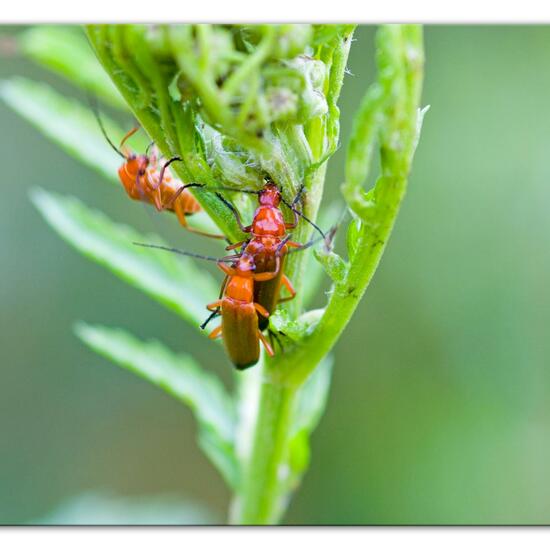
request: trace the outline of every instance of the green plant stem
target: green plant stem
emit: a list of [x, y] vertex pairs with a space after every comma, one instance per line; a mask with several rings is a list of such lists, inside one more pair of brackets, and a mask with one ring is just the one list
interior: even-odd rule
[[[237, 524], [272, 524], [277, 522], [284, 511], [283, 502], [286, 496], [282, 488], [287, 471], [288, 445], [290, 434], [292, 414], [300, 384], [285, 384], [271, 374], [278, 372], [280, 362], [284, 359], [285, 355], [281, 354], [262, 365], [264, 376], [257, 378], [260, 385], [259, 411], [252, 437], [251, 453], [243, 467], [241, 491], [232, 507], [233, 511], [231, 521]], [[299, 296], [304, 280], [305, 254], [294, 254], [292, 260], [287, 264], [286, 273], [293, 280]], [[323, 185], [327, 166], [323, 164], [312, 176], [312, 186], [316, 188]], [[304, 238], [299, 242], [306, 242], [310, 228], [301, 223], [296, 233], [298, 239]], [[289, 302], [287, 307], [290, 314], [296, 314], [300, 309], [300, 301], [296, 299]], [[317, 203], [312, 206], [315, 210], [319, 207]]]
[[280, 501], [282, 497], [281, 482], [284, 472], [288, 440], [294, 403], [296, 396], [296, 388], [290, 388], [275, 384], [268, 380], [261, 382], [260, 403], [257, 422], [253, 435], [253, 442], [252, 451], [248, 461], [244, 466], [242, 474], [243, 485], [237, 506], [236, 523], [248, 525], [253, 524], [268, 524], [277, 522], [281, 511]]
[[[339, 40], [332, 53], [333, 66], [329, 76], [328, 87], [330, 91], [329, 98], [330, 107], [327, 119], [322, 126], [317, 126], [315, 132], [311, 132], [309, 138], [309, 144], [312, 149], [320, 149], [327, 129], [330, 129], [331, 138], [338, 142], [339, 125], [337, 119], [339, 115], [339, 111], [336, 105], [342, 87], [354, 26], [350, 26], [345, 37]], [[317, 168], [306, 174], [304, 183], [308, 191], [304, 207], [306, 215], [312, 220], [316, 220], [322, 197], [325, 182], [328, 156]], [[285, 308], [293, 317], [297, 317], [301, 310], [303, 294], [302, 290], [305, 279], [304, 275], [306, 264], [305, 254], [295, 254], [288, 259], [286, 269], [287, 275], [294, 283], [297, 294], [296, 298], [288, 303]], [[306, 243], [313, 233], [310, 224], [300, 223], [293, 236], [298, 242]]]

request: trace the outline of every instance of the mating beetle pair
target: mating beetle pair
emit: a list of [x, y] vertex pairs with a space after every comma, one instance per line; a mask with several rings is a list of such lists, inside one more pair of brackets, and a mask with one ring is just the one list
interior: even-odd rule
[[[171, 176], [168, 166], [181, 159], [174, 157], [165, 162], [160, 169], [156, 154], [137, 155], [122, 149], [126, 140], [138, 130], [127, 132], [118, 149], [109, 139], [98, 115], [98, 122], [110, 146], [125, 160], [118, 172], [120, 180], [130, 198], [154, 205], [158, 211], [167, 210], [175, 213], [181, 225], [188, 230], [213, 238], [224, 238], [224, 236], [205, 233], [189, 227], [186, 217], [200, 211], [200, 205], [189, 191], [188, 187], [200, 187], [208, 191], [215, 191], [220, 200], [231, 210], [241, 230], [251, 236], [248, 240], [229, 245], [226, 250], [235, 250], [241, 248], [240, 252], [218, 259], [218, 265], [225, 275], [219, 299], [206, 307], [213, 313], [200, 328], [217, 316], [221, 316], [222, 324], [212, 331], [210, 338], [222, 337], [228, 355], [237, 369], [246, 369], [259, 361], [261, 341], [270, 356], [275, 352], [262, 331], [267, 328], [269, 315], [273, 312], [277, 304], [294, 298], [296, 294], [291, 282], [284, 273], [284, 263], [290, 247], [299, 250], [308, 246], [291, 241], [288, 232], [297, 226], [299, 216], [303, 217], [325, 238], [324, 234], [319, 227], [305, 217], [296, 207], [301, 199], [303, 187], [292, 203], [286, 202], [275, 184], [269, 180], [259, 191], [226, 188], [212, 189], [197, 183], [183, 184]], [[222, 190], [240, 191], [257, 195], [259, 203], [250, 226], [244, 226], [238, 210], [218, 192]], [[293, 222], [286, 222], [280, 206], [282, 201], [293, 213]], [[288, 291], [290, 296], [280, 299], [279, 295], [283, 285]], [[175, 252], [196, 257], [200, 256], [175, 249], [167, 249]], [[153, 245], [141, 245], [156, 248], [166, 248]]]

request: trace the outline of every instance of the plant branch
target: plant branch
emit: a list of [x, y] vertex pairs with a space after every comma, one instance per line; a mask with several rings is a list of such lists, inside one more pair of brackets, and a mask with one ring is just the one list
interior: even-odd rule
[[[294, 351], [283, 356], [272, 376], [283, 384], [294, 386], [304, 382], [321, 359], [330, 351], [350, 319], [376, 270], [392, 230], [407, 187], [407, 180], [419, 134], [423, 112], [419, 111], [419, 105], [423, 75], [423, 53], [421, 28], [414, 26], [389, 25], [381, 28], [378, 34], [378, 52], [379, 80], [366, 94], [358, 115], [348, 150], [346, 180], [343, 191], [351, 209], [360, 217], [351, 226], [353, 246], [350, 250], [350, 261], [345, 277], [336, 282], [326, 310], [315, 330], [305, 338]], [[368, 165], [371, 161], [373, 143], [378, 134], [381, 159], [381, 174], [372, 190], [367, 194], [360, 188], [368, 173]]]

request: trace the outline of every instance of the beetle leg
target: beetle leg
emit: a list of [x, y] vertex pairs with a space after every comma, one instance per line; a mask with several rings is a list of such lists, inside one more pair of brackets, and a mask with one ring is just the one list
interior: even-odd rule
[[224, 292], [228, 282], [228, 276], [226, 275], [222, 283], [219, 295], [219, 299], [221, 300], [224, 294]]
[[285, 223], [285, 229], [295, 229], [298, 224], [299, 219], [298, 218], [299, 214], [296, 209], [296, 205], [301, 202], [303, 193], [305, 188], [306, 187], [302, 184], [299, 189], [297, 194], [291, 203], [290, 208], [293, 213], [293, 221], [289, 223], [289, 222]]
[[[297, 225], [297, 221], [295, 224], [294, 222], [290, 223], [286, 222], [285, 225], [285, 229], [290, 230], [295, 229]], [[296, 217], [299, 215], [295, 214]]]
[[162, 205], [164, 209], [174, 207], [175, 209], [178, 205], [179, 206], [183, 208], [183, 206], [180, 202], [176, 202], [178, 198], [181, 194], [186, 188], [188, 186], [184, 185], [183, 185], [178, 188], [174, 194], [170, 199], [166, 205]]
[[278, 300], [279, 303], [285, 302], [293, 299], [296, 295], [296, 291], [293, 286], [291, 282], [286, 275], [283, 274], [281, 281], [281, 282], [289, 292], [290, 296], [283, 298]]
[[275, 278], [276, 277], [278, 273], [278, 268], [277, 270], [273, 272], [269, 272], [255, 273], [253, 277], [255, 281], [259, 282], [263, 282], [268, 281]]
[[178, 202], [174, 204], [174, 211], [176, 215], [179, 222], [184, 228], [189, 229], [185, 213], [183, 211], [180, 203]]
[[152, 186], [152, 193], [153, 203], [155, 207], [159, 212], [165, 209], [167, 207], [166, 206], [162, 204], [162, 200], [161, 191], [160, 187], [156, 187]]
[[228, 245], [225, 249], [225, 250], [230, 251], [228, 250], [233, 250], [238, 248], [244, 244], [248, 242], [249, 241], [241, 241], [236, 243]]
[[269, 313], [262, 305], [258, 303], [254, 303], [254, 306], [257, 312], [262, 316], [266, 318], [268, 318], [270, 314]]
[[208, 317], [200, 326], [201, 330], [204, 330], [206, 327], [212, 320], [222, 314], [221, 313], [219, 310], [214, 310]]
[[293, 209], [292, 211], [293, 211], [294, 218], [293, 222], [285, 222], [285, 229], [290, 230], [294, 229], [297, 227], [298, 223], [298, 216], [299, 216], [296, 210]]
[[214, 234], [202, 231], [194, 228], [188, 225], [187, 224], [186, 229], [186, 230], [192, 233], [199, 235], [216, 239], [226, 239], [225, 235], [219, 234]]
[[132, 128], [123, 138], [120, 143], [119, 148], [121, 148], [122, 149], [126, 141], [140, 129], [140, 127], [138, 126], [133, 128]]
[[227, 275], [231, 277], [235, 276], [236, 274], [236, 270], [228, 265], [227, 265], [222, 262], [217, 262], [218, 267]]
[[[183, 210], [183, 208], [180, 202], [173, 202], [178, 197], [173, 197], [169, 203], [162, 208], [165, 209], [174, 203], [174, 211], [180, 224], [188, 231], [192, 233], [212, 238], [219, 239], [225, 239], [225, 235], [208, 233], [192, 227], [188, 225], [187, 218]], [[186, 186], [183, 186], [178, 190], [177, 195], [183, 191]]]
[[219, 193], [215, 193], [218, 198], [232, 213], [235, 218], [235, 220], [241, 231], [248, 234], [251, 230], [251, 226], [244, 226], [241, 219], [240, 215], [237, 209], [227, 200]]
[[169, 166], [171, 164], [176, 161], [180, 161], [183, 160], [179, 157], [174, 157], [169, 160], [165, 162], [161, 169], [159, 177], [158, 182], [152, 186], [154, 190], [155, 190], [161, 186], [164, 179], [165, 174], [166, 170]]
[[274, 353], [273, 349], [269, 343], [266, 338], [260, 330], [258, 330], [258, 336], [265, 348], [265, 349], [269, 356], [273, 357]]
[[207, 305], [206, 308], [210, 311], [214, 311], [218, 308], [222, 306], [223, 300], [217, 300], [217, 301]]
[[269, 329], [268, 328], [268, 333], [270, 338], [270, 342], [274, 350], [275, 346], [274, 343], [274, 339], [277, 344], [278, 344], [282, 352], [283, 350], [284, 352], [284, 348], [280, 338], [279, 339], [279, 335], [275, 332]]
[[253, 277], [254, 281], [261, 282], [267, 281], [275, 278], [278, 274], [281, 266], [280, 257], [278, 254], [276, 257], [276, 265], [274, 271], [270, 272], [254, 273]]
[[218, 338], [222, 336], [222, 326], [220, 325], [210, 333], [209, 337], [210, 339], [214, 339]]

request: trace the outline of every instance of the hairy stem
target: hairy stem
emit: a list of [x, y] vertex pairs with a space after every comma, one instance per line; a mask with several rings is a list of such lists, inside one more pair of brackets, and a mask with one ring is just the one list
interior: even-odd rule
[[[238, 499], [235, 521], [239, 524], [268, 524], [277, 522], [280, 514], [281, 485], [282, 477], [286, 474], [283, 470], [285, 462], [288, 438], [296, 392], [294, 388], [286, 388], [264, 380], [261, 384], [260, 404], [256, 426], [253, 436], [253, 443], [249, 460], [244, 466], [242, 492]], [[269, 460], [264, 459], [269, 456]]]

